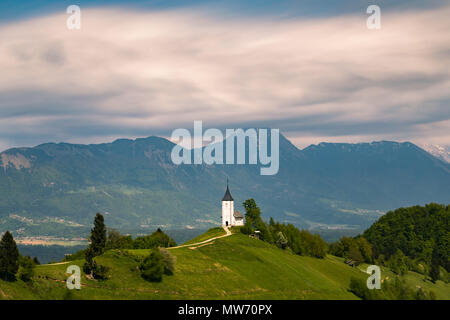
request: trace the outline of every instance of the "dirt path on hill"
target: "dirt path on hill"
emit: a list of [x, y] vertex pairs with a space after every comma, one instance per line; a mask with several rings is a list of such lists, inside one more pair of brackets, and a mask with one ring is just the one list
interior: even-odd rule
[[71, 261], [67, 261], [65, 262], [61, 262], [49, 264], [43, 264], [43, 266], [51, 266], [58, 265], [67, 264]]
[[205, 244], [220, 238], [228, 237], [228, 236], [232, 235], [232, 234], [228, 227], [223, 227], [226, 233], [225, 235], [215, 237], [196, 243], [194, 243], [185, 245], [175, 246], [177, 247], [172, 247], [164, 248], [169, 250], [174, 249], [185, 247], [193, 247]]

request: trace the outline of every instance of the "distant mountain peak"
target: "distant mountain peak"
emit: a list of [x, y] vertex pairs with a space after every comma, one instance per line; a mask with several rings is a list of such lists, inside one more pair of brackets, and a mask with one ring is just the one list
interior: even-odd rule
[[420, 147], [437, 158], [445, 162], [450, 163], [450, 147], [448, 146], [443, 146], [435, 144], [421, 144]]
[[304, 151], [309, 150], [315, 150], [327, 148], [338, 149], [342, 149], [352, 151], [362, 148], [387, 148], [410, 147], [414, 147], [420, 149], [416, 145], [410, 142], [402, 142], [382, 140], [381, 141], [363, 142], [352, 143], [340, 142], [321, 142], [317, 144], [312, 144], [307, 147], [303, 149]]

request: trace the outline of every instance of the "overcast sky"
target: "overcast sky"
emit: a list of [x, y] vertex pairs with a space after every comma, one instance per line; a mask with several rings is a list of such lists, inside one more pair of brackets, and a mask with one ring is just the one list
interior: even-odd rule
[[299, 147], [321, 142], [355, 142], [389, 140], [450, 145], [450, 3], [442, 1], [378, 1], [381, 8], [381, 30], [367, 30], [367, 1], [328, 1], [266, 1], [87, 1], [78, 1], [82, 10], [81, 30], [67, 30], [65, 9], [71, 1], [30, 1], [19, 7], [16, 1], [2, 1], [0, 5], [0, 150], [15, 146], [32, 146], [46, 142], [94, 143], [154, 135], [169, 136], [175, 128], [192, 128], [194, 120], [202, 120], [205, 127], [231, 128], [246, 127], [276, 127]]

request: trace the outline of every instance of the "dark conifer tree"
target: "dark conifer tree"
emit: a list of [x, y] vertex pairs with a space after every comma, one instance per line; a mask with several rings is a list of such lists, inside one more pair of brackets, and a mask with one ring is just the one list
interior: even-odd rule
[[95, 217], [94, 223], [94, 227], [91, 231], [90, 240], [91, 241], [90, 248], [92, 249], [92, 253], [94, 257], [103, 254], [104, 250], [105, 250], [107, 237], [105, 224], [104, 223], [104, 217], [99, 213], [97, 213]]
[[105, 250], [107, 238], [106, 227], [104, 223], [104, 217], [99, 213], [97, 213], [94, 220], [94, 227], [91, 231], [90, 240], [90, 244], [85, 252], [85, 256], [86, 262], [83, 267], [84, 273], [93, 275], [97, 272], [98, 267], [94, 260], [94, 257], [101, 255]]
[[2, 238], [0, 242], [0, 277], [4, 280], [10, 281], [15, 279], [15, 275], [18, 271], [19, 267], [19, 252], [16, 243], [13, 238], [13, 237], [9, 231], [6, 231]]

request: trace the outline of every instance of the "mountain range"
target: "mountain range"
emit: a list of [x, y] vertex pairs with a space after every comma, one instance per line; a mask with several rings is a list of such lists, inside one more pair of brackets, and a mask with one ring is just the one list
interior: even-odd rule
[[300, 150], [280, 134], [280, 167], [277, 175], [261, 176], [257, 165], [174, 165], [170, 156], [174, 144], [167, 139], [156, 137], [117, 140], [111, 143], [85, 145], [64, 143], [48, 143], [30, 148], [13, 148], [0, 153], [0, 230], [11, 229], [18, 235], [28, 236], [35, 235], [74, 237], [87, 234], [96, 211], [104, 214], [107, 225], [131, 233], [145, 232], [160, 227], [167, 229], [206, 228], [220, 224], [221, 202], [228, 181], [237, 210], [242, 210], [241, 203], [248, 198], [254, 198], [262, 210], [264, 219], [275, 218], [280, 221], [315, 230], [360, 230], [368, 226], [386, 211], [400, 207], [432, 202], [450, 203], [450, 165], [413, 144], [384, 141], [352, 144], [340, 143], [321, 143]]

